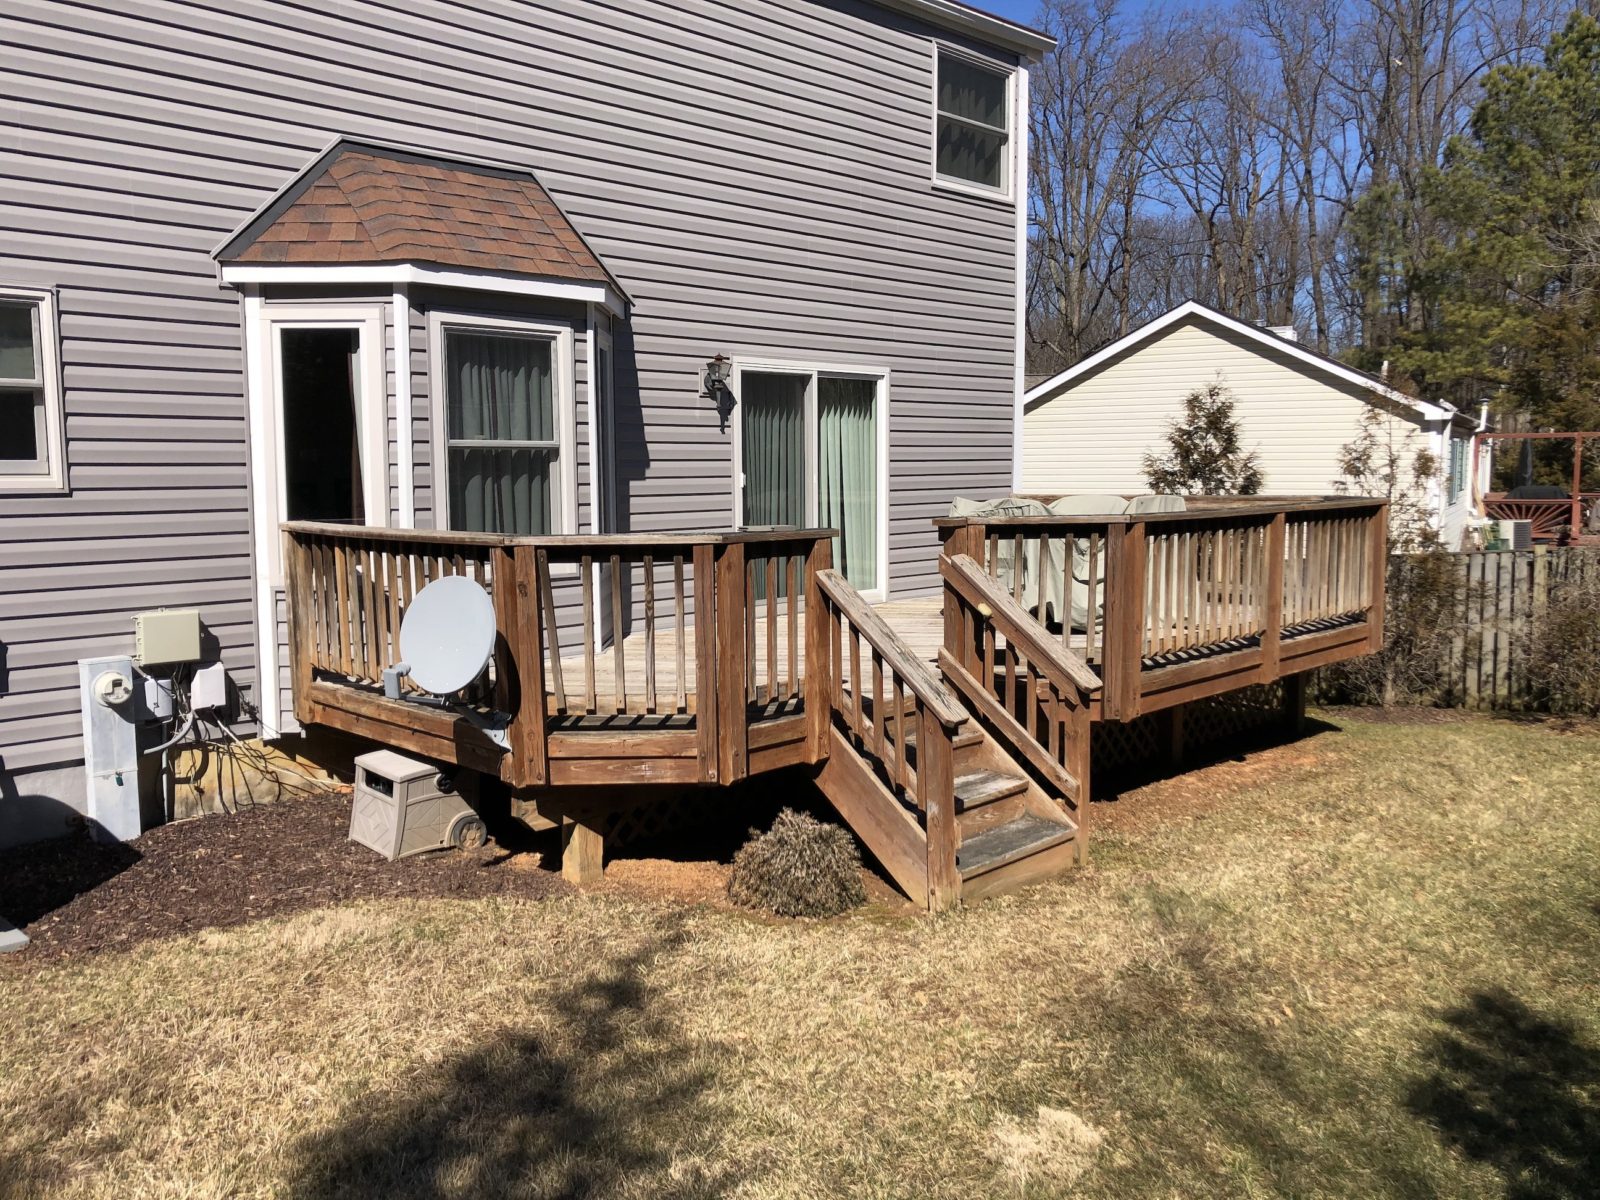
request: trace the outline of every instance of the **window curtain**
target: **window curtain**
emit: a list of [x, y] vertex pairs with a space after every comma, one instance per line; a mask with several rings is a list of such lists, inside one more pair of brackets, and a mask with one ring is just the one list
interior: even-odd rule
[[[457, 530], [523, 536], [549, 534], [556, 530], [552, 488], [556, 439], [551, 342], [523, 336], [452, 332], [448, 335], [447, 376], [448, 478], [452, 527]], [[545, 446], [528, 446], [529, 441], [551, 443]]]
[[777, 526], [800, 527], [805, 523], [804, 438], [803, 428], [807, 377], [746, 372], [741, 379], [743, 414], [744, 523], [748, 526]]
[[859, 589], [877, 588], [878, 520], [877, 439], [875, 405], [877, 384], [875, 380], [823, 378], [818, 381], [819, 459], [819, 524], [841, 530], [834, 542], [834, 564]]

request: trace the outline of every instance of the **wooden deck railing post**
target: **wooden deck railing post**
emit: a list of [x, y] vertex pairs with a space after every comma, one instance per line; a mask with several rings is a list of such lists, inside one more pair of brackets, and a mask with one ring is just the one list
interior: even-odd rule
[[1367, 647], [1370, 654], [1380, 652], [1384, 644], [1384, 633], [1387, 575], [1389, 556], [1387, 539], [1388, 507], [1387, 503], [1379, 506], [1368, 522], [1368, 586], [1367, 609], [1368, 635]]
[[1110, 525], [1107, 549], [1105, 615], [1108, 623], [1102, 669], [1104, 716], [1125, 722], [1139, 716], [1143, 646], [1146, 621], [1146, 555], [1144, 522], [1135, 521]]
[[1285, 512], [1277, 512], [1267, 528], [1265, 551], [1266, 555], [1266, 591], [1261, 640], [1262, 660], [1259, 676], [1261, 682], [1270, 682], [1278, 678], [1284, 617], [1284, 577], [1287, 549], [1287, 525]]
[[510, 716], [510, 760], [508, 781], [515, 787], [540, 786], [547, 782], [547, 711], [544, 680], [544, 637], [538, 559], [533, 546], [521, 545], [498, 550], [493, 560], [492, 588], [503, 647], [497, 676], [496, 707]]
[[829, 611], [823, 597], [818, 576], [820, 571], [832, 569], [832, 538], [818, 538], [807, 555], [805, 568], [805, 655], [804, 704], [811, 762], [818, 763], [826, 757], [829, 743], [833, 686], [829, 636]]
[[719, 782], [721, 778], [719, 708], [718, 702], [719, 676], [717, 645], [717, 582], [715, 548], [709, 544], [695, 545], [692, 551], [695, 647], [697, 755], [701, 779], [709, 784]]
[[749, 709], [748, 680], [746, 546], [736, 541], [720, 548], [715, 575], [716, 611], [716, 662], [713, 674], [719, 718], [718, 756], [719, 781], [726, 785], [742, 780], [747, 774]]
[[303, 724], [310, 723], [312, 715], [309, 689], [313, 676], [313, 638], [311, 588], [312, 575], [308, 549], [296, 534], [287, 532], [282, 535], [285, 565], [287, 633], [291, 668], [292, 701], [295, 719]]
[[954, 798], [953, 752], [950, 732], [938, 719], [919, 712], [919, 764], [917, 789], [924, 804], [927, 851], [928, 906], [933, 912], [948, 908], [959, 902], [961, 883], [957, 859], [959, 840]]

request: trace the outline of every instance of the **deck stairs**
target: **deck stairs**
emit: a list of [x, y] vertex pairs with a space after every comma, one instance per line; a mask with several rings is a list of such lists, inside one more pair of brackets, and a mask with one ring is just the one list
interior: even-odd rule
[[[830, 716], [828, 753], [818, 772], [818, 784], [891, 877], [915, 901], [934, 909], [1010, 890], [1050, 877], [1083, 860], [1085, 841], [1080, 812], [1086, 793], [1079, 780], [1046, 756], [1050, 737], [1024, 748], [1019, 733], [1041, 727], [1052, 698], [1030, 683], [1027, 696], [1018, 696], [1023, 720], [1009, 722], [999, 698], [964, 694], [940, 671], [916, 661], [892, 632], [866, 624], [861, 662], [873, 662], [871, 678], [859, 670], [864, 687], [840, 686]], [[836, 576], [823, 581], [829, 599], [851, 610], [850, 586]], [[1032, 621], [1024, 612], [1006, 610], [1004, 594], [989, 597], [989, 618]], [[1073, 734], [1088, 739], [1086, 721], [1058, 726], [1057, 752]], [[903, 685], [899, 701], [882, 682], [887, 677]], [[1018, 694], [1002, 671], [1000, 691]], [[1075, 699], [1087, 714], [1087, 694]]]

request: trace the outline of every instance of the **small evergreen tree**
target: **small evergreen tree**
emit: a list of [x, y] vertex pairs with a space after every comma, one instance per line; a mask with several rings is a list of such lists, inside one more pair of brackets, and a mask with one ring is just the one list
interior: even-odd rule
[[1169, 449], [1166, 455], [1147, 454], [1143, 459], [1146, 476], [1151, 491], [1164, 494], [1253, 495], [1260, 490], [1263, 480], [1255, 452], [1243, 451], [1240, 430], [1234, 415], [1234, 396], [1219, 379], [1186, 396], [1184, 417], [1170, 425], [1167, 436]]

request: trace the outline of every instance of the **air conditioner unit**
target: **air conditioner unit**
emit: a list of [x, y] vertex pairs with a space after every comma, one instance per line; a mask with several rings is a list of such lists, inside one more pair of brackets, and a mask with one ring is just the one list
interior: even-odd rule
[[392, 861], [417, 853], [454, 846], [463, 849], [478, 848], [486, 842], [486, 826], [463, 792], [474, 792], [476, 777], [470, 772], [446, 768], [381, 749], [355, 759], [356, 773], [349, 838], [374, 850]]
[[1496, 522], [1496, 536], [1502, 548], [1512, 550], [1527, 550], [1533, 547], [1532, 530], [1532, 522], [1527, 520], [1501, 520]]

